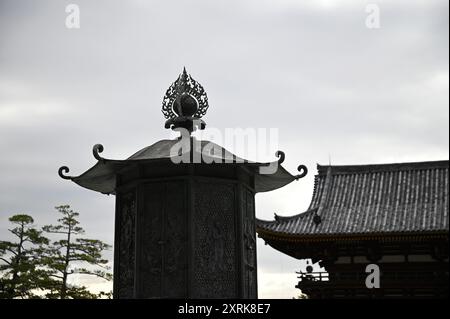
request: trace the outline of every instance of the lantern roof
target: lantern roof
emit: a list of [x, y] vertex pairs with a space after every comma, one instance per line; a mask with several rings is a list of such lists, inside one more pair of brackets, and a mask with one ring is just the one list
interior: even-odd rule
[[97, 161], [95, 165], [79, 176], [70, 176], [64, 175], [70, 171], [67, 166], [61, 166], [58, 172], [62, 178], [71, 180], [81, 186], [96, 191], [107, 194], [116, 194], [117, 176], [133, 165], [140, 164], [164, 163], [167, 167], [179, 164], [202, 164], [243, 166], [254, 176], [254, 192], [261, 192], [270, 191], [284, 186], [289, 183], [306, 175], [308, 170], [303, 164], [298, 167], [300, 174], [293, 175], [286, 171], [281, 165], [284, 160], [284, 153], [280, 151], [276, 152], [277, 160], [264, 163], [250, 161], [239, 157], [213, 142], [196, 139], [190, 134], [197, 129], [204, 129], [206, 124], [202, 119], [209, 107], [207, 95], [203, 87], [188, 74], [185, 67], [182, 72], [166, 91], [162, 105], [162, 112], [166, 120], [165, 126], [181, 133], [179, 138], [172, 140], [162, 140], [142, 149], [124, 160], [105, 159], [98, 154], [103, 152], [103, 147], [100, 143], [93, 146], [93, 154]]
[[[299, 174], [294, 176], [281, 166], [285, 156], [282, 151], [275, 152], [279, 159], [271, 162], [256, 162], [245, 159], [239, 157], [217, 144], [206, 140], [198, 141], [191, 137], [192, 145], [192, 149], [186, 150], [181, 143], [181, 139], [167, 140], [162, 140], [142, 149], [124, 160], [119, 160], [109, 159], [101, 157], [99, 153], [103, 152], [104, 148], [100, 143], [93, 146], [93, 155], [97, 159], [97, 163], [85, 172], [78, 176], [69, 176], [64, 174], [69, 172], [68, 166], [61, 166], [58, 172], [62, 178], [71, 180], [77, 184], [85, 188], [107, 194], [115, 194], [116, 182], [117, 175], [124, 171], [128, 167], [138, 164], [147, 164], [164, 163], [168, 166], [183, 164], [193, 164], [226, 165], [241, 166], [246, 168], [254, 175], [255, 181], [254, 188], [255, 192], [264, 192], [274, 190], [282, 187], [297, 179], [301, 178], [307, 174], [307, 168], [303, 165], [298, 166]], [[185, 160], [192, 161], [194, 163], [186, 163]]]

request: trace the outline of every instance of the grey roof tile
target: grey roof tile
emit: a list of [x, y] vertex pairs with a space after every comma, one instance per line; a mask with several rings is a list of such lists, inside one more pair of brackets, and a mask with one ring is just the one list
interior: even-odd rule
[[[449, 231], [448, 208], [448, 179], [449, 161], [441, 161], [390, 164], [368, 165], [338, 166], [325, 166], [317, 165], [318, 173], [315, 177], [313, 196], [308, 210], [304, 213], [289, 217], [276, 216], [276, 221], [269, 221], [257, 220], [258, 231], [268, 231], [275, 233], [300, 236], [305, 235], [315, 235], [377, 233], [388, 233], [432, 231]], [[315, 214], [321, 216], [321, 223], [317, 226], [313, 220]]]

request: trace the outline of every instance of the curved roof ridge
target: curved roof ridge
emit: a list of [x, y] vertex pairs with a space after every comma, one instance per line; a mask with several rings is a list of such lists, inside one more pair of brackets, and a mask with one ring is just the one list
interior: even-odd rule
[[340, 165], [323, 165], [317, 164], [318, 175], [326, 175], [328, 168], [332, 167], [332, 175], [340, 174], [365, 173], [379, 172], [400, 171], [417, 170], [430, 169], [449, 168], [449, 160], [440, 160], [438, 161], [407, 162], [395, 163], [373, 164]]
[[315, 213], [318, 209], [318, 207], [316, 207], [312, 209], [309, 209], [300, 213], [294, 214], [296, 215], [286, 216], [281, 216], [275, 213], [274, 214], [274, 220], [264, 220], [257, 218], [255, 219], [258, 221], [268, 223], [272, 223], [280, 221], [286, 221], [295, 219], [300, 217], [304, 217], [311, 213]]
[[[291, 234], [296, 236], [367, 233], [376, 233], [387, 232], [391, 233], [416, 232], [448, 231], [449, 227], [448, 187], [449, 183], [448, 173], [449, 167], [449, 160], [411, 163], [335, 166], [317, 166], [327, 172], [315, 175], [315, 188], [309, 210], [293, 216], [275, 216], [275, 220], [271, 222], [257, 222], [257, 228], [269, 230], [275, 233]], [[314, 210], [321, 219], [320, 224], [314, 221]], [[355, 168], [359, 170], [347, 173], [349, 168]]]

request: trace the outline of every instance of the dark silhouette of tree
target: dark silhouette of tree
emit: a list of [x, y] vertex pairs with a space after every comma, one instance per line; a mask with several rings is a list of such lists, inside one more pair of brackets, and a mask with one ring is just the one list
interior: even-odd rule
[[103, 292], [99, 294], [92, 294], [86, 287], [69, 284], [68, 277], [74, 275], [90, 275], [102, 278], [106, 280], [111, 280], [112, 276], [107, 266], [108, 260], [102, 258], [102, 254], [104, 250], [110, 249], [111, 246], [99, 240], [83, 238], [78, 237], [84, 233], [83, 228], [79, 226], [79, 222], [77, 218], [80, 214], [70, 209], [69, 204], [55, 207], [62, 216], [58, 221], [58, 225], [48, 225], [43, 227], [44, 231], [50, 234], [57, 234], [64, 238], [54, 242], [48, 246], [41, 259], [50, 272], [49, 276], [53, 279], [49, 282], [46, 288], [49, 292], [45, 295], [49, 298], [92, 298], [107, 297], [111, 295]]
[[44, 249], [43, 246], [48, 244], [48, 239], [41, 234], [43, 233], [32, 226], [34, 221], [31, 216], [23, 214], [18, 214], [9, 218], [9, 221], [17, 227], [8, 230], [16, 237], [16, 241], [0, 241], [0, 298], [36, 298], [40, 297], [36, 293], [48, 280], [47, 272], [41, 267], [41, 260], [39, 257]]

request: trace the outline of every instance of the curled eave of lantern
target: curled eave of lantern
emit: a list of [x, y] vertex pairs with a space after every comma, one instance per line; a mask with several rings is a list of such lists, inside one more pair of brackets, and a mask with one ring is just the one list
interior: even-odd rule
[[[177, 165], [186, 153], [182, 152], [174, 154], [173, 150], [180, 141], [179, 139], [173, 140], [162, 140], [140, 150], [125, 160], [116, 160], [103, 158], [99, 154], [104, 148], [100, 143], [93, 146], [93, 154], [97, 162], [94, 166], [79, 176], [69, 176], [64, 174], [69, 173], [69, 168], [65, 166], [60, 167], [58, 171], [61, 178], [68, 179], [85, 188], [107, 194], [115, 194], [116, 182], [116, 177], [123, 170], [133, 165], [140, 164], [163, 163], [168, 166], [173, 165]], [[302, 165], [298, 166], [299, 174], [295, 175], [290, 174], [281, 164], [285, 156], [283, 152], [279, 151], [275, 155], [280, 158], [272, 162], [256, 162], [247, 160], [239, 157], [211, 141], [199, 141], [200, 148], [187, 151], [196, 154], [190, 154], [194, 158], [201, 158], [200, 164], [205, 164], [214, 165], [214, 163], [221, 163], [218, 165], [232, 165], [245, 167], [252, 173], [255, 179], [255, 192], [264, 192], [277, 189], [305, 176], [308, 173], [306, 167]], [[262, 173], [262, 169], [270, 167], [274, 168], [271, 173]]]

